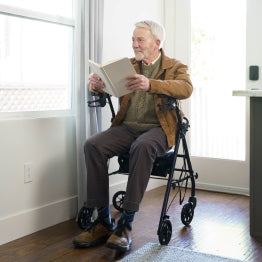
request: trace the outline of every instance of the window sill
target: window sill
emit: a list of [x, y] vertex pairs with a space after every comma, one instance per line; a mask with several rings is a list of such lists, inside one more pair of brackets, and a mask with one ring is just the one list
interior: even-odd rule
[[72, 110], [58, 110], [54, 111], [41, 111], [21, 112], [0, 113], [0, 121], [11, 120], [31, 119], [51, 118], [66, 117], [71, 117], [75, 116], [75, 112]]

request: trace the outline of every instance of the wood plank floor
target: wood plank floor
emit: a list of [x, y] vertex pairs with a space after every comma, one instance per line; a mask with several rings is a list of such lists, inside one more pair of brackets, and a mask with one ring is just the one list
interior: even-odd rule
[[[197, 205], [191, 226], [185, 227], [180, 220], [181, 208], [177, 199], [173, 202], [169, 210], [170, 219], [172, 223], [173, 231], [171, 240], [169, 244], [177, 247], [239, 259], [245, 261], [262, 262], [262, 239], [256, 239], [251, 237], [249, 233], [249, 197], [245, 196], [227, 194], [197, 190], [196, 194], [197, 198]], [[160, 187], [146, 193], [140, 209], [135, 218], [133, 229], [133, 245], [131, 251], [123, 254], [107, 248], [103, 245], [96, 247], [85, 249], [75, 249], [72, 244], [72, 238], [81, 232], [76, 222], [73, 220], [68, 221], [0, 246], [0, 262], [46, 262], [50, 261], [57, 262], [76, 262], [89, 261], [102, 262], [115, 261], [136, 250], [149, 242], [159, 243], [156, 231], [157, 231], [164, 193], [165, 187]], [[113, 217], [118, 219], [120, 214], [116, 211], [112, 209]], [[170, 197], [174, 196], [172, 191]]]

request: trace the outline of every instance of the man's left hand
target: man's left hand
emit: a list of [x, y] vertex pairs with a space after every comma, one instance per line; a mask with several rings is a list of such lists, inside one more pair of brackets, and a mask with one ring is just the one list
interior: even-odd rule
[[150, 88], [150, 82], [148, 78], [147, 78], [143, 75], [138, 74], [134, 74], [129, 76], [125, 79], [130, 80], [126, 85], [127, 89], [134, 91], [137, 90], [148, 91]]

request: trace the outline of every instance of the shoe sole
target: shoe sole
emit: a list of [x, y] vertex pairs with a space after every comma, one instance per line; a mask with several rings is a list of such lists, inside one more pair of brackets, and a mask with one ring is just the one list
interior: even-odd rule
[[127, 246], [120, 246], [113, 243], [106, 243], [106, 247], [117, 250], [123, 252], [129, 251], [131, 247], [132, 243], [132, 242]]

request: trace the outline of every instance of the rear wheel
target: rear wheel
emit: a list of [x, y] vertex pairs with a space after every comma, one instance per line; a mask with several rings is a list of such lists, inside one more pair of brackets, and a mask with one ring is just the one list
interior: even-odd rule
[[123, 210], [123, 205], [124, 199], [126, 192], [124, 191], [120, 191], [116, 192], [113, 196], [112, 202], [114, 207], [119, 211], [122, 212]]

